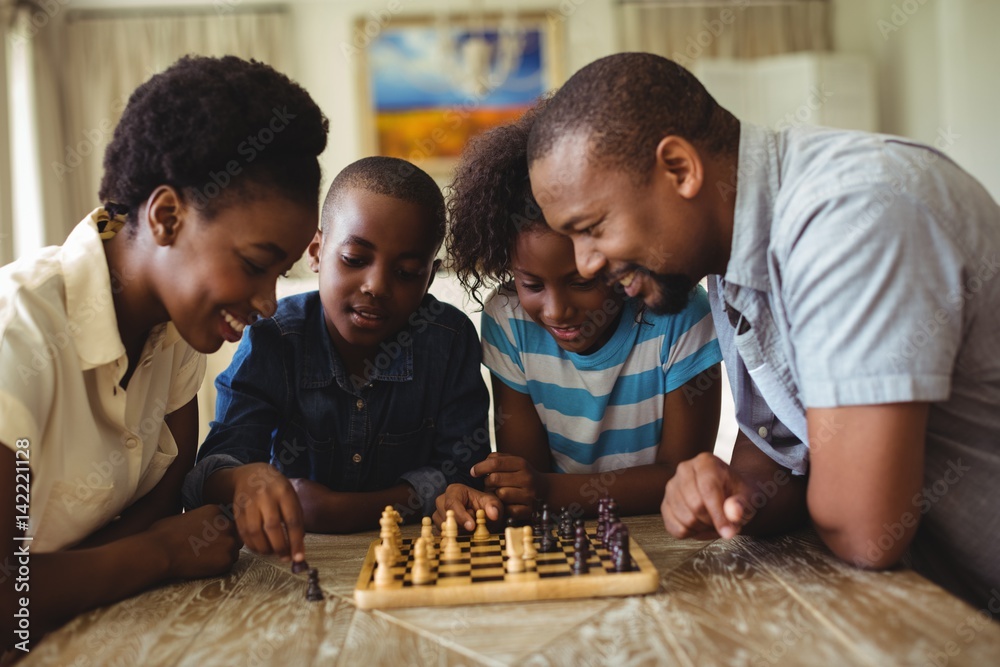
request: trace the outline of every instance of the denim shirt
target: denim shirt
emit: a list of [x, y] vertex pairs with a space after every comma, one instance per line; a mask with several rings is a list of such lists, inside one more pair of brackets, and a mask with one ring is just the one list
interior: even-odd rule
[[381, 343], [381, 351], [366, 366], [365, 377], [351, 377], [328, 335], [320, 297], [316, 291], [282, 299], [274, 316], [248, 326], [230, 366], [215, 380], [218, 391], [216, 418], [198, 454], [198, 463], [186, 478], [183, 491], [185, 507], [199, 507], [205, 479], [217, 470], [253, 462], [270, 462], [288, 478], [307, 478], [340, 492], [380, 491], [404, 481], [416, 489], [424, 515], [433, 513], [435, 500], [450, 483], [464, 483], [481, 489], [481, 484], [469, 476], [470, 467], [485, 458], [490, 450], [487, 426], [488, 394], [480, 372], [481, 350], [476, 332], [468, 316], [428, 294], [403, 331]]
[[736, 196], [731, 253], [725, 276], [708, 276], [709, 299], [736, 406], [739, 428], [766, 454], [798, 475], [808, 473], [809, 450], [833, 440], [838, 424], [817, 424], [807, 433], [806, 409], [926, 401], [930, 406], [925, 449], [912, 454], [924, 457], [924, 490], [913, 499], [913, 515], [923, 517], [910, 553], [914, 567], [964, 599], [981, 604], [991, 587], [1000, 588], [1000, 380], [1000, 355], [996, 355], [1000, 308], [1000, 209], [983, 187], [937, 150], [899, 137], [806, 127], [778, 131], [742, 124], [736, 182], [719, 186], [724, 196]]

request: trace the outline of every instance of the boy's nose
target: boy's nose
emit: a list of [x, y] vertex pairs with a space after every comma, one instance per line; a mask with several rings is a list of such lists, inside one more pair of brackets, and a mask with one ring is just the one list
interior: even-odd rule
[[584, 279], [590, 280], [597, 276], [606, 263], [605, 258], [594, 249], [593, 244], [581, 239], [574, 239], [573, 241], [577, 270]]
[[388, 281], [381, 271], [371, 271], [366, 275], [361, 287], [362, 292], [376, 298], [386, 296], [388, 289]]

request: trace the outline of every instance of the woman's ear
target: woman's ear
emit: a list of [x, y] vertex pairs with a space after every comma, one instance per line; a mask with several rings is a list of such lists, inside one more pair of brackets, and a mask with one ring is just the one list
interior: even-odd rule
[[147, 223], [154, 241], [161, 246], [165, 246], [173, 244], [182, 225], [184, 216], [184, 204], [177, 190], [171, 186], [162, 185], [154, 189], [147, 201], [146, 216]]
[[685, 199], [692, 199], [700, 192], [704, 178], [704, 166], [699, 152], [690, 142], [683, 138], [675, 135], [669, 135], [660, 140], [656, 150], [656, 163], [658, 172], [666, 177], [679, 196]]

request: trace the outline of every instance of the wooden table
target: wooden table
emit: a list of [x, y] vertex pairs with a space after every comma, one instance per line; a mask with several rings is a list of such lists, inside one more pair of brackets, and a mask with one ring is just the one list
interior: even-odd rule
[[[641, 597], [366, 611], [355, 609], [351, 596], [366, 549], [377, 533], [342, 536], [308, 535], [308, 562], [318, 568], [327, 600], [310, 604], [304, 599], [305, 577], [292, 575], [281, 561], [244, 552], [229, 576], [166, 586], [78, 617], [40, 643], [18, 666], [97, 666], [308, 665], [686, 665], [983, 665], [1000, 663], [1000, 623], [983, 621], [980, 613], [909, 570], [878, 573], [855, 570], [835, 559], [809, 530], [780, 538], [706, 542], [678, 541], [666, 535], [658, 516], [627, 518], [631, 533], [661, 572], [660, 591]], [[417, 527], [406, 527], [403, 535], [416, 535]]]

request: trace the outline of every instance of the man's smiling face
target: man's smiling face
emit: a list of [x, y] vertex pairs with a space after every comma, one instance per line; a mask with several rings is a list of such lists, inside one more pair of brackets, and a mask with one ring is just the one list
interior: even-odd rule
[[630, 296], [640, 296], [651, 310], [662, 313], [678, 313], [687, 305], [690, 292], [707, 271], [698, 268], [703, 262], [708, 226], [693, 199], [700, 188], [700, 180], [692, 187], [692, 170], [685, 168], [683, 155], [671, 161], [686, 150], [682, 143], [678, 153], [668, 146], [646, 177], [614, 167], [603, 167], [592, 154], [586, 136], [579, 132], [559, 140], [545, 156], [533, 162], [530, 171], [532, 189], [548, 224], [554, 231], [569, 236], [573, 243], [579, 274], [586, 279], [597, 277], [610, 282], [620, 282]]

